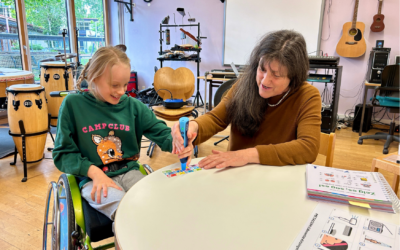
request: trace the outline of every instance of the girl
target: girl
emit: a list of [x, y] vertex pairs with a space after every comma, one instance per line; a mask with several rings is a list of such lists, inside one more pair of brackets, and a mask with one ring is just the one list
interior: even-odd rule
[[[90, 205], [113, 220], [119, 203], [126, 192], [137, 182], [144, 177], [139, 170], [138, 160], [141, 146], [141, 139], [143, 135], [155, 142], [162, 150], [171, 152], [172, 148], [171, 129], [162, 121], [158, 120], [155, 116], [144, 104], [133, 98], [129, 97], [125, 94], [130, 77], [130, 60], [122, 50], [114, 47], [103, 47], [96, 51], [91, 60], [85, 66], [76, 84], [76, 88], [80, 91], [76, 94], [69, 94], [64, 100], [59, 111], [57, 135], [53, 152], [54, 163], [60, 171], [74, 175], [87, 177], [80, 184], [82, 197], [87, 200]], [[81, 84], [84, 79], [88, 84], [88, 92], [81, 91]]]

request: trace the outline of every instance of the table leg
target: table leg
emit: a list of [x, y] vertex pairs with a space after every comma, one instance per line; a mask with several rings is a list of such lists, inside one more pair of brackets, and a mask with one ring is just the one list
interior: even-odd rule
[[376, 166], [376, 159], [374, 158], [372, 163], [371, 172], [378, 172], [378, 168]]
[[[362, 136], [363, 124], [364, 117], [365, 113], [366, 100], [367, 96], [368, 86], [365, 86], [364, 95], [363, 103], [362, 112], [359, 131], [359, 136]], [[357, 115], [356, 113], [355, 115]]]
[[208, 108], [209, 106], [209, 110], [210, 112], [213, 108], [212, 101], [212, 94], [213, 90], [212, 92], [213, 85], [213, 83], [212, 79], [209, 83], [209, 104]]
[[207, 110], [206, 99], [207, 101], [207, 76], [209, 72], [206, 72], [205, 75], [204, 83], [205, 87], [204, 98], [204, 114], [206, 114]]

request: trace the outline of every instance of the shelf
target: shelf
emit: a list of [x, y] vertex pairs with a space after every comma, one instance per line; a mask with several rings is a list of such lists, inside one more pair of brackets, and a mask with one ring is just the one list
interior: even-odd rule
[[200, 52], [201, 50], [201, 48], [198, 49], [194, 48], [187, 49], [181, 48], [178, 49], [174, 48], [169, 49], [172, 51], [191, 51]]
[[190, 59], [186, 58], [182, 59], [174, 58], [157, 58], [157, 60], [162, 61], [199, 61], [197, 60], [201, 61], [201, 58]]

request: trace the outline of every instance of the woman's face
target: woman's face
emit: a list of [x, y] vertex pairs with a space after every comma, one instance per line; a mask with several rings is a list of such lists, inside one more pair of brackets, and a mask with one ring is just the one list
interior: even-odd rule
[[[111, 67], [111, 71], [108, 66], [107, 66], [103, 74], [99, 77], [94, 80], [101, 100], [107, 102], [111, 104], [118, 104], [120, 99], [126, 92], [128, 83], [130, 79], [130, 66], [120, 63], [117, 64]], [[110, 74], [112, 74], [112, 82], [109, 84], [110, 78]]]
[[256, 81], [259, 88], [259, 93], [262, 98], [269, 98], [275, 96], [280, 95], [285, 92], [288, 91], [289, 87], [290, 80], [287, 76], [287, 69], [285, 66], [281, 66], [279, 62], [275, 60], [269, 63], [265, 62], [261, 66], [261, 58], [257, 71]]

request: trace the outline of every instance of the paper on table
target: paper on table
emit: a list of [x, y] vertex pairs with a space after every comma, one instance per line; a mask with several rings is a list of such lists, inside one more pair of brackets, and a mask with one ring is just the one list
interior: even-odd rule
[[400, 249], [400, 227], [393, 221], [390, 222], [382, 221], [378, 218], [368, 217], [335, 208], [326, 204], [319, 203], [312, 213], [307, 222], [299, 233], [289, 250], [323, 250], [336, 249], [361, 250]]

